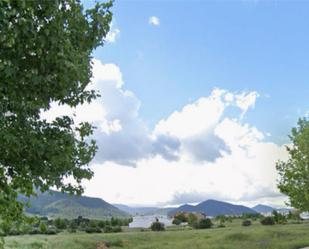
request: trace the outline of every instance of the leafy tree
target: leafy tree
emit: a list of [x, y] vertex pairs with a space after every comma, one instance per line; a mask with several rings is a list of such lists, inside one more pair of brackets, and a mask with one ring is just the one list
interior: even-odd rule
[[287, 150], [289, 154], [289, 158], [286, 162], [281, 161], [277, 162], [276, 166], [280, 176], [278, 187], [281, 192], [289, 196], [290, 205], [303, 211], [309, 211], [309, 144], [309, 120], [305, 118], [298, 120], [298, 126], [292, 129], [290, 137], [292, 144], [291, 146], [287, 146]]
[[275, 221], [274, 217], [268, 216], [269, 217], [264, 217], [264, 218], [260, 220], [262, 221], [260, 221], [262, 225], [275, 225]]
[[[30, 1], [6, 0], [0, 0], [0, 222], [6, 222], [21, 219], [22, 215], [23, 205], [16, 200], [19, 193], [29, 196], [33, 195], [37, 189], [43, 192], [51, 187], [55, 187], [69, 193], [81, 194], [83, 190], [81, 183], [82, 179], [90, 179], [93, 175], [88, 165], [94, 156], [97, 149], [95, 142], [86, 138], [92, 134], [93, 128], [89, 123], [74, 124], [73, 120], [67, 116], [59, 117], [52, 121], [42, 119], [41, 112], [49, 110], [52, 102], [62, 105], [67, 105], [73, 108], [86, 102], [90, 102], [98, 96], [97, 92], [85, 90], [91, 79], [91, 54], [94, 49], [103, 44], [104, 38], [107, 34], [112, 17], [110, 10], [113, 2], [103, 3], [97, 3], [93, 9], [84, 10], [79, 0], [55, 0], [51, 1], [39, 0]], [[64, 179], [70, 177], [74, 179], [75, 183], [65, 183]]]
[[164, 231], [165, 229], [164, 223], [158, 222], [160, 221], [156, 221], [152, 223], [150, 228], [151, 228], [152, 231]]
[[40, 223], [39, 229], [42, 234], [45, 234], [47, 230], [47, 228], [45, 224], [46, 223]]
[[276, 223], [279, 224], [283, 224], [287, 223], [287, 217], [284, 215], [275, 210], [272, 212], [272, 214]]
[[195, 228], [200, 229], [204, 229], [211, 228], [213, 224], [212, 223], [211, 219], [207, 218], [203, 218], [196, 222], [196, 224]]
[[186, 217], [185, 213], [181, 212], [177, 213], [176, 213], [174, 217], [174, 219], [180, 220], [182, 222], [188, 222], [188, 218]]
[[198, 217], [194, 214], [193, 213], [189, 213], [188, 218], [188, 223], [190, 226], [194, 226], [197, 222], [198, 221]]
[[176, 225], [180, 225], [182, 222], [180, 219], [176, 218], [174, 218], [172, 222], [172, 224]]
[[66, 229], [67, 225], [66, 227], [66, 223], [64, 219], [58, 218], [54, 220], [54, 225], [56, 228], [61, 230]]

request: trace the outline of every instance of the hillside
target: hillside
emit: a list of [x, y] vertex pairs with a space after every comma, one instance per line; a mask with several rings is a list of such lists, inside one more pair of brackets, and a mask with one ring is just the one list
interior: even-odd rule
[[166, 215], [174, 208], [166, 208], [148, 207], [133, 207], [121, 204], [113, 204], [114, 206], [123, 211], [132, 215]]
[[53, 218], [58, 217], [72, 219], [81, 216], [93, 219], [104, 219], [114, 217], [128, 217], [129, 214], [119, 209], [99, 198], [95, 198], [83, 196], [71, 196], [67, 194], [55, 191], [51, 191], [51, 193], [38, 193], [37, 197], [32, 197], [29, 199], [22, 196], [18, 198], [24, 202], [30, 201], [30, 206], [25, 209], [26, 213], [33, 215], [46, 216]]
[[252, 209], [259, 213], [270, 213], [274, 211], [275, 209], [270, 206], [260, 204], [255, 206], [252, 208]]
[[241, 215], [246, 213], [251, 214], [253, 214], [258, 213], [252, 209], [245, 206], [240, 205], [236, 205], [225, 202], [213, 200], [208, 200], [196, 205], [188, 205], [188, 204], [181, 206], [178, 208], [174, 209], [168, 213], [170, 217], [171, 216], [178, 212], [197, 212], [204, 213], [208, 216], [229, 215]]

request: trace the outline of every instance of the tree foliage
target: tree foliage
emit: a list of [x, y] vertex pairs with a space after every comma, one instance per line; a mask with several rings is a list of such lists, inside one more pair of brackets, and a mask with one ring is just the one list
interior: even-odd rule
[[[83, 190], [81, 186], [82, 179], [90, 179], [93, 175], [88, 165], [94, 156], [97, 148], [94, 140], [87, 139], [94, 129], [90, 123], [74, 124], [73, 119], [67, 116], [62, 116], [50, 121], [41, 118], [41, 113], [50, 109], [52, 102], [73, 107], [86, 102], [90, 102], [98, 96], [97, 92], [85, 90], [92, 76], [91, 69], [91, 54], [94, 49], [103, 44], [104, 38], [107, 34], [112, 17], [110, 10], [112, 3], [97, 3], [92, 9], [84, 10], [80, 1], [68, 0], [55, 0], [51, 1], [39, 0], [32, 1], [18, 0], [0, 0], [0, 221], [21, 219], [23, 205], [15, 200], [19, 193], [29, 196], [35, 193], [37, 189], [44, 192], [52, 186], [67, 192], [80, 194]], [[76, 182], [71, 184], [64, 181], [68, 176]]]
[[279, 161], [276, 166], [280, 176], [278, 187], [280, 191], [288, 196], [290, 201], [290, 205], [303, 211], [309, 211], [309, 120], [305, 118], [298, 120], [298, 126], [292, 129], [290, 137], [292, 144], [293, 145], [286, 147], [289, 154], [289, 159], [286, 161]]

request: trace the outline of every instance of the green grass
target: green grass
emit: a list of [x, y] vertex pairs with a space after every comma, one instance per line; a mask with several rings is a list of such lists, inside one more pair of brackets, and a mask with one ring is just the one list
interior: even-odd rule
[[227, 223], [225, 228], [215, 228], [203, 230], [192, 230], [188, 229], [182, 230], [169, 230], [162, 232], [142, 232], [134, 230], [116, 234], [90, 234], [80, 233], [72, 234], [64, 233], [52, 236], [36, 235], [31, 235], [11, 237], [6, 237], [6, 242], [5, 249], [96, 249], [98, 244], [108, 242], [110, 248], [121, 249], [237, 249], [296, 249], [309, 246], [309, 223], [268, 226], [263, 226], [255, 222], [252, 226], [246, 227], [242, 227], [239, 220], [232, 223]]

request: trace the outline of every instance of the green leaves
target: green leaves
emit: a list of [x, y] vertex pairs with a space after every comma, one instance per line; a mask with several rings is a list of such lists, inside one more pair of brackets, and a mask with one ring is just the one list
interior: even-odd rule
[[309, 211], [309, 120], [303, 118], [298, 121], [298, 126], [292, 129], [290, 137], [292, 144], [292, 146], [286, 148], [290, 156], [286, 162], [281, 161], [277, 162], [276, 167], [278, 171], [280, 178], [278, 183], [278, 187], [281, 192], [289, 196], [290, 201], [290, 205], [303, 211]]
[[[40, 119], [41, 110], [49, 110], [51, 102], [56, 102], [74, 107], [85, 102], [90, 102], [98, 96], [97, 92], [84, 90], [91, 80], [91, 53], [96, 47], [101, 45], [108, 31], [112, 16], [110, 10], [113, 2], [103, 3], [97, 3], [94, 8], [84, 11], [80, 1], [68, 0], [47, 1], [43, 0], [29, 1], [0, 0], [0, 221], [5, 222], [21, 219], [23, 207], [16, 199], [19, 193], [29, 196], [34, 194], [36, 189], [46, 191], [52, 186], [67, 192], [81, 194], [83, 190], [81, 183], [82, 179], [90, 179], [93, 175], [88, 165], [94, 156], [97, 149], [95, 142], [87, 138], [93, 133], [93, 127], [89, 123], [75, 124], [71, 118], [64, 116], [50, 122]], [[65, 182], [68, 178], [72, 179], [71, 183]]]

